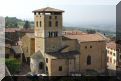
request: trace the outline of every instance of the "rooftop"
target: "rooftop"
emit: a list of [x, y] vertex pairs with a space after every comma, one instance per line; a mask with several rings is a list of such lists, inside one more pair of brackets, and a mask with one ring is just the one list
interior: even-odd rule
[[105, 41], [107, 39], [105, 37], [97, 33], [93, 34], [83, 34], [77, 35], [79, 34], [75, 35], [63, 35], [67, 38], [72, 39], [76, 39], [80, 42], [88, 42], [101, 41]]
[[114, 50], [119, 49], [121, 49], [121, 45], [115, 43], [115, 41], [112, 41], [108, 43], [107, 42], [106, 47]]
[[47, 52], [46, 54], [53, 57], [57, 58], [61, 58], [59, 59], [64, 58], [68, 58], [72, 59], [75, 58], [75, 55], [79, 55], [80, 53], [79, 52], [75, 50], [75, 51], [62, 52]]
[[62, 10], [49, 7], [45, 7], [47, 8], [43, 8], [32, 11], [35, 12], [48, 12], [46, 13], [53, 12], [61, 12], [61, 13], [65, 11]]

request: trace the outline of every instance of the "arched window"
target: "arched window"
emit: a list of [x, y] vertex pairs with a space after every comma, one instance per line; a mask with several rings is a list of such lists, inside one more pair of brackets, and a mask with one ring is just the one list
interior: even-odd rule
[[90, 65], [91, 63], [91, 56], [87, 56], [87, 65]]

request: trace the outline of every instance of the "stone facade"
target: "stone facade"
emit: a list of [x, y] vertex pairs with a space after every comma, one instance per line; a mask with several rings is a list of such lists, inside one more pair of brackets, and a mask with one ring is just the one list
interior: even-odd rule
[[[62, 35], [63, 21], [62, 14], [64, 11], [58, 9], [47, 7], [45, 8], [44, 8], [33, 11], [34, 12], [35, 28], [35, 53], [39, 51], [40, 51], [42, 55], [44, 58], [45, 59], [41, 58], [39, 59], [43, 59], [44, 64], [43, 67], [44, 72], [49, 76], [65, 76], [74, 74], [79, 73], [83, 73], [87, 71], [85, 70], [93, 70], [99, 73], [101, 73], [105, 72], [106, 68], [106, 52], [105, 48], [106, 44], [104, 36], [97, 34], [85, 34], [84, 32], [84, 35], [80, 33], [78, 35], [74, 34], [73, 36], [71, 35]], [[30, 41], [29, 39], [28, 41]], [[33, 47], [32, 49], [34, 49]], [[29, 56], [28, 54], [27, 56]]]
[[23, 50], [24, 54], [24, 55], [27, 61], [27, 58], [30, 58], [31, 55], [35, 53], [35, 40], [34, 33], [28, 33], [24, 36], [23, 36], [21, 40], [22, 44], [21, 46]]

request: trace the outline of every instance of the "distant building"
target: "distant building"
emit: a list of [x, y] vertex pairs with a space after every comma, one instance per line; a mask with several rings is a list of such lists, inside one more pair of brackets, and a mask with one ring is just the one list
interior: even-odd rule
[[121, 51], [120, 47], [121, 49], [121, 45], [117, 44], [113, 41], [108, 43], [107, 43], [106, 47], [107, 53], [107, 68], [110, 76], [111, 75], [116, 75], [116, 73], [117, 71], [121, 71]]

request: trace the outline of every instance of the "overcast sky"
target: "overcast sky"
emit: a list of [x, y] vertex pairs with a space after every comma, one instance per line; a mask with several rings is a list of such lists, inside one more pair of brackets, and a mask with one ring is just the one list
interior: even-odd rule
[[37, 9], [49, 6], [50, 7], [52, 7], [64, 10], [65, 12], [63, 18], [64, 16], [64, 23], [67, 24], [72, 24], [76, 23], [77, 25], [79, 24], [83, 24], [90, 23], [88, 24], [99, 23], [114, 23], [115, 21], [116, 13], [116, 4], [120, 1], [118, 0], [1, 0], [0, 3], [0, 16], [6, 16], [15, 17], [26, 20], [34, 20], [32, 11], [36, 9]]

